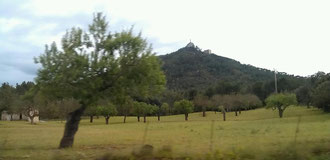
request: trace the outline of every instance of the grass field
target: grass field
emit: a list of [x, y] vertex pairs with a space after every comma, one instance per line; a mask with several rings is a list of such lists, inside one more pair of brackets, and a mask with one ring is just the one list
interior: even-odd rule
[[156, 117], [148, 117], [148, 125], [141, 122], [138, 123], [136, 117], [129, 117], [127, 123], [122, 123], [124, 117], [111, 117], [109, 125], [105, 125], [104, 118], [95, 119], [94, 123], [90, 123], [88, 118], [82, 120], [75, 139], [74, 148], [62, 150], [57, 149], [64, 129], [64, 122], [58, 121], [48, 121], [42, 122], [36, 125], [32, 125], [23, 121], [0, 121], [0, 159], [92, 159], [98, 159], [110, 153], [114, 155], [121, 156], [129, 155], [133, 152], [137, 153], [143, 144], [148, 144], [154, 146], [154, 154], [169, 158], [198, 159], [330, 159], [330, 115], [316, 109], [309, 109], [302, 107], [290, 107], [284, 113], [284, 118], [280, 119], [277, 112], [272, 110], [260, 109], [249, 111], [243, 111], [241, 115], [235, 117], [233, 113], [227, 113], [227, 121], [223, 122], [221, 113], [207, 112], [207, 117], [202, 117], [202, 113], [194, 113], [189, 115], [189, 121], [184, 121], [184, 115], [179, 115], [162, 117], [159, 123]]

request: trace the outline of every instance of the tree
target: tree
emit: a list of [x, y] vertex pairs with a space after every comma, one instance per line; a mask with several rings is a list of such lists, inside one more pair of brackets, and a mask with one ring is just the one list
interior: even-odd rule
[[254, 109], [262, 106], [262, 102], [261, 101], [258, 97], [258, 96], [251, 94], [244, 94], [246, 95], [242, 95], [243, 108], [244, 109], [248, 110], [250, 109]]
[[312, 88], [309, 86], [305, 85], [300, 87], [295, 90], [295, 95], [296, 93], [298, 103], [300, 104], [309, 106], [311, 104], [312, 98]]
[[54, 41], [50, 46], [46, 45], [44, 54], [35, 59], [36, 63], [40, 63], [41, 67], [38, 71], [36, 81], [43, 95], [58, 99], [68, 98], [72, 98], [76, 100], [80, 103], [80, 107], [72, 112], [70, 112], [66, 122], [63, 138], [61, 140], [59, 148], [63, 148], [72, 147], [75, 135], [78, 129], [79, 123], [86, 108], [97, 102], [101, 98], [108, 97], [123, 96], [133, 94], [143, 96], [147, 96], [159, 94], [164, 88], [165, 82], [165, 76], [160, 67], [160, 61], [152, 52], [150, 45], [139, 35], [134, 35], [132, 30], [124, 31], [117, 33], [111, 33], [108, 29], [108, 23], [102, 13], [98, 13], [94, 15], [93, 23], [89, 27], [87, 32], [79, 28], [73, 28], [65, 33], [62, 39], [62, 45], [59, 49]]
[[269, 108], [278, 109], [279, 113], [279, 117], [281, 118], [283, 117], [283, 113], [286, 108], [292, 105], [296, 105], [297, 103], [296, 95], [294, 94], [285, 93], [281, 93], [279, 94], [274, 94], [269, 96], [266, 100], [266, 107]]
[[91, 106], [89, 106], [85, 111], [84, 113], [86, 113], [84, 114], [90, 117], [90, 123], [93, 123], [93, 120], [94, 116], [98, 115], [98, 112], [97, 107]]
[[188, 114], [192, 112], [193, 112], [194, 106], [194, 104], [190, 101], [184, 99], [179, 101], [178, 101], [174, 103], [174, 107], [177, 113], [180, 113], [185, 115], [185, 120], [188, 121]]
[[5, 110], [10, 114], [14, 112], [14, 108], [15, 100], [18, 98], [16, 94], [15, 93], [15, 88], [10, 85], [7, 83], [3, 83], [1, 87], [0, 88], [0, 113]]
[[100, 116], [101, 115], [105, 117], [105, 121], [108, 126], [109, 123], [109, 119], [112, 115], [113, 116], [117, 115], [118, 112], [116, 108], [113, 104], [109, 103], [106, 105], [102, 105], [97, 107], [97, 112]]
[[167, 103], [163, 103], [160, 108], [162, 114], [164, 115], [168, 115], [170, 113], [170, 109], [168, 104]]
[[223, 81], [219, 81], [216, 87], [215, 88], [215, 93], [218, 94], [222, 95], [225, 94], [237, 93], [239, 92], [241, 87], [237, 84], [231, 83], [233, 82]]
[[157, 111], [157, 109], [158, 107], [154, 105], [149, 104], [142, 102], [139, 103], [142, 105], [142, 114], [144, 119], [144, 123], [146, 123], [147, 118], [146, 120], [147, 115], [151, 115], [152, 114], [156, 111]]
[[139, 121], [140, 123], [140, 118], [143, 114], [143, 107], [144, 107], [142, 103], [144, 102], [138, 102], [134, 101], [133, 104], [133, 111], [132, 109], [133, 114], [137, 116], [138, 123]]
[[317, 107], [322, 109], [326, 112], [330, 112], [330, 81], [326, 81], [317, 86], [317, 87], [314, 92], [312, 96], [313, 104]]
[[35, 88], [31, 88], [30, 90], [26, 92], [22, 98], [22, 107], [25, 112], [25, 116], [27, 116], [30, 120], [31, 124], [34, 124], [34, 118], [37, 116], [39, 116], [39, 109], [41, 105], [45, 104], [45, 99]]
[[120, 115], [123, 115], [124, 117], [123, 122], [126, 123], [126, 119], [128, 114], [130, 113], [133, 106], [133, 101], [131, 97], [123, 94], [121, 94], [116, 96], [115, 100], [114, 100], [117, 105], [118, 108], [116, 109], [119, 111]]
[[172, 114], [174, 110], [173, 108], [175, 101], [180, 101], [178, 100], [184, 99], [184, 97], [181, 93], [170, 90], [165, 90], [162, 95], [161, 98], [161, 102], [163, 103], [167, 103], [169, 106], [169, 113]]
[[199, 95], [195, 96], [195, 97], [193, 101], [195, 105], [195, 107], [199, 108], [202, 112], [203, 113], [203, 117], [206, 117], [206, 111], [208, 106], [209, 108], [209, 100], [207, 96]]
[[219, 106], [219, 111], [221, 111], [223, 115], [223, 121], [226, 121], [226, 110], [224, 106]]

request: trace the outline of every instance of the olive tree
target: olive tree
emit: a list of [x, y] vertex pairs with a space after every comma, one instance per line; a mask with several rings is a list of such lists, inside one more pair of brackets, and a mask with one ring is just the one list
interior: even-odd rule
[[184, 99], [179, 101], [178, 101], [174, 103], [174, 108], [177, 113], [180, 113], [185, 115], [185, 120], [188, 121], [188, 114], [192, 112], [193, 112], [194, 106], [194, 105], [191, 101]]
[[80, 28], [73, 28], [67, 31], [63, 37], [61, 42], [61, 46], [58, 48], [54, 41], [50, 46], [46, 45], [44, 53], [34, 60], [42, 66], [38, 71], [36, 81], [37, 85], [42, 93], [47, 96], [58, 99], [69, 98], [73, 98], [79, 102], [80, 107], [68, 114], [63, 137], [61, 140], [59, 148], [73, 147], [74, 137], [78, 129], [79, 123], [86, 108], [94, 104], [100, 99], [107, 97], [124, 96], [130, 94], [138, 94], [141, 96], [148, 96], [158, 94], [163, 90], [165, 83], [165, 76], [161, 69], [159, 60], [152, 51], [152, 49], [145, 39], [140, 34], [135, 35], [132, 30], [124, 31], [116, 33], [111, 33], [105, 16], [100, 13], [94, 15], [93, 23], [88, 26], [88, 30], [85, 31]]
[[265, 101], [266, 103], [266, 107], [269, 108], [278, 109], [279, 113], [279, 117], [281, 118], [283, 117], [283, 113], [286, 108], [292, 105], [296, 105], [297, 103], [296, 95], [294, 94], [284, 93], [280, 93], [278, 94], [274, 94], [269, 96]]

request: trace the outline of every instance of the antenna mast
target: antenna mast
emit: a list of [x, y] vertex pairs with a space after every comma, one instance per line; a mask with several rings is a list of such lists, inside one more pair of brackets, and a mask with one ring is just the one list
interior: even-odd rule
[[277, 85], [277, 75], [276, 74], [277, 72], [274, 68], [274, 72], [275, 82], [275, 94], [279, 93], [278, 92]]

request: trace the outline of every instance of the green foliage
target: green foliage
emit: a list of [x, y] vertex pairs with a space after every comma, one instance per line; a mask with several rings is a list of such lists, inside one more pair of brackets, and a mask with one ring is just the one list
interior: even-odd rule
[[160, 108], [162, 114], [165, 115], [169, 115], [170, 113], [170, 108], [168, 104], [167, 103], [163, 103]]
[[330, 81], [326, 81], [318, 85], [313, 94], [313, 104], [317, 107], [322, 109], [326, 112], [330, 112]]
[[0, 89], [0, 113], [5, 110], [7, 110], [9, 112], [14, 112], [15, 101], [19, 98], [18, 97], [16, 93], [15, 95], [15, 88], [11, 86], [7, 83], [3, 83]]
[[300, 87], [295, 90], [295, 95], [296, 93], [298, 103], [300, 104], [309, 106], [311, 104], [312, 98], [312, 88], [310, 86], [306, 85]]
[[150, 104], [148, 104], [144, 102], [134, 102], [133, 105], [133, 111], [134, 115], [141, 116], [145, 116], [150, 115], [154, 113], [158, 110], [158, 107]]
[[279, 107], [284, 109], [285, 108], [291, 105], [295, 105], [297, 104], [296, 95], [294, 94], [285, 93], [282, 93], [278, 94], [274, 94], [270, 96], [266, 99], [266, 107], [269, 108], [277, 108]]
[[178, 101], [174, 103], [174, 108], [177, 113], [186, 114], [193, 112], [194, 106], [194, 104], [192, 102], [185, 99]]
[[197, 95], [194, 99], [193, 102], [195, 106], [195, 111], [201, 111], [205, 112], [208, 108], [209, 110], [211, 105], [209, 99], [207, 96], [200, 95]]
[[59, 49], [54, 42], [50, 46], [46, 45], [44, 54], [34, 60], [41, 64], [36, 81], [43, 94], [53, 98], [61, 99], [66, 98], [73, 98], [87, 106], [96, 102], [103, 97], [124, 96], [130, 94], [134, 95], [138, 94], [141, 96], [148, 96], [160, 93], [163, 89], [165, 84], [165, 77], [160, 68], [160, 62], [157, 57], [153, 54], [151, 48], [143, 38], [139, 35], [134, 35], [132, 29], [130, 30], [112, 34], [108, 29], [108, 22], [103, 14], [99, 13], [94, 16], [93, 22], [87, 31], [77, 28], [73, 28], [66, 33], [62, 39], [62, 45]]
[[98, 115], [99, 111], [98, 113], [98, 107], [90, 106], [85, 110], [84, 114], [88, 116], [94, 116]]
[[277, 109], [279, 110], [279, 114], [280, 118], [282, 118], [284, 110], [288, 107], [292, 105], [296, 105], [297, 103], [297, 99], [295, 94], [285, 93], [281, 93], [279, 94], [274, 94], [270, 96], [266, 99], [266, 108], [270, 108]]
[[[251, 93], [251, 89], [254, 83], [261, 82], [262, 86], [262, 93], [260, 94], [253, 93], [257, 95], [263, 101], [270, 93], [274, 92], [274, 73], [270, 70], [259, 68], [249, 65], [245, 65], [235, 60], [213, 54], [206, 54], [197, 48], [189, 47], [184, 47], [175, 52], [166, 55], [160, 56], [164, 64], [163, 68], [167, 78], [167, 85], [168, 89], [179, 91], [187, 91], [195, 89], [198, 91], [206, 91], [206, 95], [210, 97], [215, 94], [227, 94], [242, 91], [242, 93]], [[278, 79], [279, 91], [291, 91], [306, 83], [306, 78], [289, 75], [281, 72], [282, 73], [278, 73]], [[225, 85], [217, 85], [217, 83], [222, 83], [225, 82]], [[219, 93], [214, 93], [217, 87]], [[205, 90], [210, 87], [214, 89]]]
[[222, 106], [225, 110], [230, 111], [228, 110], [235, 111], [245, 109], [245, 110], [258, 108], [259, 107], [263, 104], [262, 103], [257, 96], [250, 94], [236, 94], [234, 95], [214, 95], [211, 99], [211, 103], [212, 103], [214, 107], [219, 108], [217, 107]]
[[118, 112], [116, 108], [113, 104], [109, 103], [106, 105], [102, 105], [97, 107], [97, 111], [98, 115], [104, 116], [105, 117], [109, 117], [117, 115]]

